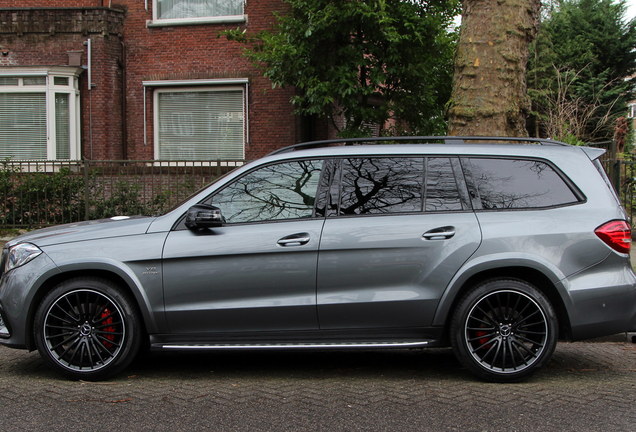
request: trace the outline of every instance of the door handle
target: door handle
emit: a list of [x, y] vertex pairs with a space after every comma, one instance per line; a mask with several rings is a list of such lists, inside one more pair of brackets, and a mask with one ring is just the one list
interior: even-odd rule
[[423, 238], [427, 240], [438, 240], [449, 239], [453, 237], [456, 233], [455, 227], [451, 226], [445, 226], [447, 227], [442, 227], [430, 230], [423, 234]]
[[293, 234], [282, 238], [278, 240], [277, 244], [284, 246], [297, 246], [307, 244], [310, 240], [310, 235], [307, 233], [299, 233], [297, 234]]

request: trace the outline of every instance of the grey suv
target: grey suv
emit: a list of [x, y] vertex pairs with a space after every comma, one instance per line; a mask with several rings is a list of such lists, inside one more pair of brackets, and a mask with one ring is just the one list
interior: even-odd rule
[[[231, 172], [167, 214], [156, 217], [117, 218], [66, 225], [31, 232], [8, 243], [3, 250], [0, 295], [0, 343], [16, 348], [37, 349], [52, 368], [73, 379], [96, 380], [111, 376], [127, 366], [145, 343], [155, 350], [291, 349], [360, 349], [452, 346], [463, 366], [483, 379], [500, 382], [518, 381], [534, 373], [550, 359], [558, 338], [577, 340], [636, 330], [636, 279], [629, 262], [631, 234], [627, 218], [598, 160], [604, 151], [537, 139], [421, 137], [392, 139], [410, 144], [372, 145], [335, 146], [336, 142], [309, 143], [286, 148]], [[352, 139], [336, 143], [359, 144]]]

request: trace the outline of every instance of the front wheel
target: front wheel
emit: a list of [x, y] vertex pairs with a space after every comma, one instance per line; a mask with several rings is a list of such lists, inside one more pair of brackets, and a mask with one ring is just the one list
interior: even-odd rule
[[99, 278], [77, 278], [63, 282], [47, 294], [39, 306], [35, 316], [34, 328], [36, 345], [40, 354], [54, 370], [72, 379], [93, 380], [105, 379], [119, 372], [131, 362], [137, 353], [141, 342], [141, 320], [130, 296], [118, 286], [107, 280]]
[[527, 378], [545, 365], [556, 348], [558, 328], [555, 311], [546, 296], [533, 286], [523, 281], [510, 279], [489, 280], [475, 287], [464, 296], [455, 311], [451, 324], [451, 341], [455, 354], [463, 365], [480, 378], [495, 382], [515, 382]]

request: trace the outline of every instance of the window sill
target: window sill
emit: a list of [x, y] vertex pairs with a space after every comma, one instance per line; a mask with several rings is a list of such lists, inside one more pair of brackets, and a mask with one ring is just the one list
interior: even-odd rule
[[239, 23], [247, 23], [248, 15], [236, 15], [234, 16], [211, 17], [205, 18], [201, 18], [178, 20], [180, 19], [162, 20], [146, 20], [146, 28], [167, 27], [179, 26], [202, 25], [218, 24]]

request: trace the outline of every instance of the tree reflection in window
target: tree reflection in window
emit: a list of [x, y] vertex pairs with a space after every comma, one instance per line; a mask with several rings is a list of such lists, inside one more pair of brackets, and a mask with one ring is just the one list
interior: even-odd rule
[[425, 211], [429, 212], [436, 211], [461, 211], [463, 208], [454, 171], [451, 162], [450, 158], [428, 158], [427, 162], [426, 177], [426, 200]]
[[422, 204], [423, 158], [382, 158], [364, 159], [348, 159], [343, 162], [340, 215], [363, 214], [376, 214], [414, 212], [422, 211]]
[[307, 160], [290, 162], [266, 166], [250, 173], [238, 179], [212, 197], [211, 204], [219, 207], [227, 223], [237, 223], [312, 217], [319, 180], [323, 162], [319, 160]]
[[574, 203], [578, 201], [575, 195], [560, 176], [547, 164], [541, 161], [500, 159], [488, 159], [470, 158], [465, 165], [476, 186], [481, 203], [482, 209], [516, 209], [549, 207]]

